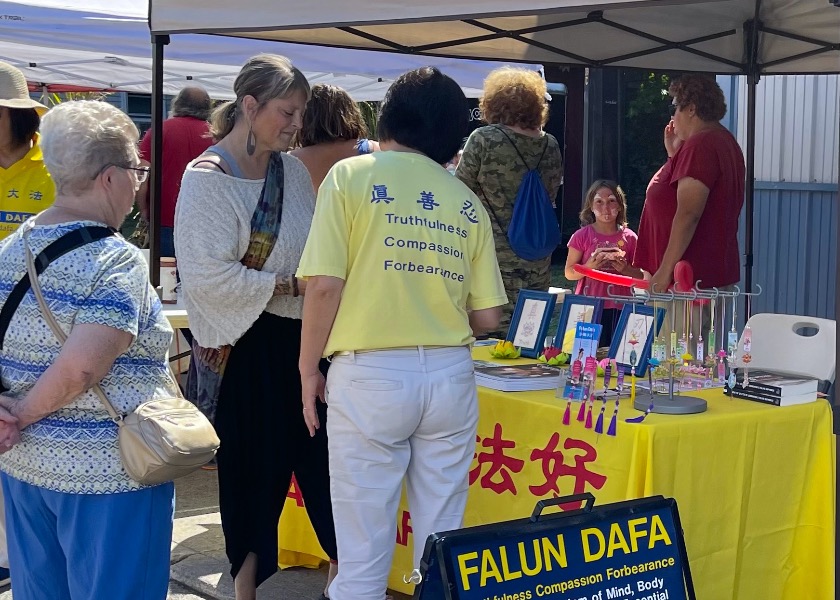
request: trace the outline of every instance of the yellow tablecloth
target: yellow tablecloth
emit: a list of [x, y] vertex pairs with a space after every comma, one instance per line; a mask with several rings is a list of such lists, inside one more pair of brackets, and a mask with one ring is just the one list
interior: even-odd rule
[[[594, 493], [598, 504], [659, 494], [677, 499], [698, 599], [708, 600], [821, 600], [834, 598], [834, 539], [835, 451], [830, 406], [824, 401], [782, 408], [726, 397], [719, 389], [699, 392], [708, 402], [708, 412], [685, 416], [650, 415], [643, 424], [625, 424], [624, 418], [638, 415], [627, 398], [621, 400], [617, 436], [598, 435], [575, 420], [578, 405], [573, 404], [571, 425], [561, 424], [566, 402], [554, 398], [554, 392], [505, 393], [479, 387], [480, 419], [465, 526], [482, 524], [527, 517], [538, 499], [587, 491]], [[325, 557], [313, 533], [301, 501], [293, 485], [279, 525], [280, 566], [317, 566]], [[411, 571], [410, 524], [405, 501], [398, 519], [398, 540], [388, 587], [410, 593], [412, 587], [403, 583], [403, 576]], [[605, 432], [614, 406], [610, 402], [605, 409]], [[487, 348], [477, 348], [473, 355], [486, 360]], [[593, 414], [593, 423], [600, 410], [600, 402]]]

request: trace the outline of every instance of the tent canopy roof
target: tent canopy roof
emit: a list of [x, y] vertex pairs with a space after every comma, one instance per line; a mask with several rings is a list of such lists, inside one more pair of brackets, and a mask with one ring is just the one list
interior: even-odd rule
[[[270, 40], [352, 48], [362, 48], [410, 54], [553, 63], [735, 73], [840, 73], [840, 8], [830, 0], [524, 0], [512, 4], [507, 0], [426, 0], [409, 4], [400, 0], [316, 0], [284, 4], [280, 10], [274, 0], [245, 0], [232, 4], [226, 0], [204, 0], [198, 12], [192, 0], [151, 0], [150, 22], [153, 33], [206, 32]], [[755, 60], [749, 61], [748, 40], [757, 10]]]
[[[147, 3], [143, 0], [66, 0], [28, 0], [24, 3], [12, 0], [0, 0], [0, 59], [21, 69], [29, 81], [40, 84], [76, 85], [90, 89], [104, 89], [150, 93], [152, 65]], [[202, 85], [215, 99], [233, 98], [232, 84], [241, 66], [247, 58], [261, 52], [285, 54], [305, 73], [310, 83], [330, 83], [346, 89], [357, 101], [382, 99], [393, 80], [406, 70], [431, 63], [455, 79], [469, 97], [480, 97], [484, 77], [497, 64], [474, 60], [435, 59], [356, 50], [340, 50], [220, 36], [181, 35], [173, 37], [165, 52], [164, 75], [164, 94], [174, 94], [186, 85]]]

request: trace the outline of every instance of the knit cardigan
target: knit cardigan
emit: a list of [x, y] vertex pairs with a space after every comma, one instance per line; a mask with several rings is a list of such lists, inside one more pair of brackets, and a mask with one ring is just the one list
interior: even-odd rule
[[297, 319], [301, 319], [302, 297], [274, 296], [275, 274], [293, 275], [297, 268], [310, 227], [315, 204], [315, 196], [308, 171], [297, 158], [283, 154], [285, 182], [284, 201], [278, 239], [262, 270], [247, 269], [240, 261], [248, 246], [251, 228], [250, 222], [261, 192], [264, 180], [239, 179], [211, 169], [189, 165], [184, 174], [175, 214], [175, 248], [181, 284], [180, 297], [188, 312], [191, 331], [201, 347], [214, 348], [234, 343], [245, 334], [262, 312]]

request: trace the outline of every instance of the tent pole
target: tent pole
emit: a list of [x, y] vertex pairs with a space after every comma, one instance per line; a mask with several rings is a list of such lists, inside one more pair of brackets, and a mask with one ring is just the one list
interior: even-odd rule
[[160, 242], [160, 221], [161, 169], [163, 108], [163, 69], [164, 45], [169, 44], [169, 35], [152, 35], [153, 55], [152, 90], [151, 105], [152, 146], [150, 180], [149, 188], [150, 196], [150, 210], [149, 214], [150, 280], [154, 287], [159, 286]]
[[[745, 255], [744, 272], [745, 291], [751, 294], [753, 286], [754, 213], [755, 163], [755, 143], [756, 97], [757, 86], [760, 76], [760, 66], [758, 62], [758, 32], [760, 24], [759, 20], [761, 0], [756, 0], [754, 18], [744, 23], [746, 64], [745, 68], [747, 80], [747, 120], [745, 170], [745, 240], [744, 251]], [[744, 314], [747, 319], [751, 312], [751, 296], [745, 296]]]
[[[756, 121], [756, 93], [758, 76], [750, 74], [747, 78], [747, 115], [745, 183], [745, 288], [748, 293], [752, 291], [753, 283], [754, 199], [755, 177], [755, 143]], [[751, 315], [750, 296], [745, 296], [745, 315]]]
[[[834, 476], [834, 557], [840, 556], [840, 528], [837, 524], [837, 516], [840, 509], [840, 464], [836, 464]], [[840, 415], [840, 396], [837, 392], [836, 374], [831, 393], [834, 399], [834, 429], [835, 443], [840, 433], [840, 423], [838, 423], [838, 415]], [[834, 318], [836, 323], [840, 323], [840, 277], [834, 276]], [[837, 196], [834, 207], [834, 212], [837, 216], [837, 229], [835, 235], [840, 235], [840, 183], [837, 185]], [[835, 335], [834, 343], [837, 351], [835, 357], [840, 356], [840, 335]], [[840, 265], [840, 243], [834, 242], [837, 246], [837, 254], [834, 265]], [[834, 568], [834, 590], [839, 589], [840, 582], [837, 578], [837, 569]], [[838, 152], [838, 162], [840, 162], [840, 152]], [[840, 123], [837, 128], [840, 129]]]

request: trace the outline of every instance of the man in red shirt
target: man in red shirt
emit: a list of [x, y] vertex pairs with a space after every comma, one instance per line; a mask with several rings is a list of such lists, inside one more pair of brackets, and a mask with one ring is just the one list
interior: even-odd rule
[[[212, 108], [212, 101], [204, 89], [197, 87], [187, 87], [182, 89], [172, 101], [170, 118], [163, 122], [163, 142], [161, 175], [162, 181], [160, 209], [160, 256], [175, 256], [173, 234], [175, 207], [180, 190], [181, 179], [188, 163], [203, 153], [212, 143], [209, 131], [208, 119]], [[148, 188], [145, 184], [139, 191], [136, 198], [141, 215], [147, 222], [149, 218], [149, 199]], [[139, 145], [140, 158], [148, 163], [151, 159], [152, 137], [150, 129], [145, 135]]]

